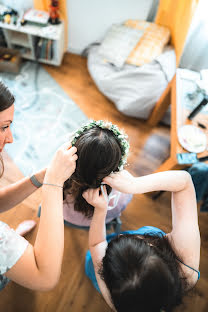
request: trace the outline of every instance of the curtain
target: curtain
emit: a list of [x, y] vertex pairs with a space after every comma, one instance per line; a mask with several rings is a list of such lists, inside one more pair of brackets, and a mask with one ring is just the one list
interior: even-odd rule
[[176, 55], [176, 63], [178, 67], [178, 65], [182, 55], [183, 50], [192, 19], [197, 8], [198, 0], [160, 0], [160, 2], [155, 20], [155, 23], [169, 28], [171, 33], [171, 44], [174, 46]]
[[[208, 68], [208, 20], [207, 16], [208, 8], [208, 0], [199, 0], [198, 4], [191, 23], [186, 40], [184, 48], [180, 62], [180, 67], [198, 71], [204, 68]], [[153, 0], [152, 6], [148, 16], [148, 21], [152, 21], [153, 16], [155, 16], [158, 8], [158, 0]]]
[[185, 45], [184, 51], [180, 63], [180, 67], [198, 71], [205, 68], [208, 68], [208, 21], [207, 17], [208, 7], [208, 0], [200, 0], [194, 16], [192, 22]]
[[152, 4], [147, 17], [147, 21], [150, 22], [154, 22], [154, 21], [157, 11], [159, 4], [159, 0], [152, 0]]

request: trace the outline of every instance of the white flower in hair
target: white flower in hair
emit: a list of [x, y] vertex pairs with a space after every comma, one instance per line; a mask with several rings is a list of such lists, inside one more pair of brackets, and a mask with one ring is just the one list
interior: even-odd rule
[[114, 136], [116, 137], [121, 148], [121, 152], [122, 156], [119, 165], [118, 170], [123, 170], [123, 168], [127, 161], [128, 151], [129, 153], [129, 147], [128, 136], [121, 130], [115, 125], [110, 122], [106, 122], [102, 120], [97, 121], [93, 120], [89, 120], [88, 122], [77, 130], [72, 137], [72, 146], [74, 146], [79, 137], [87, 130], [91, 129], [92, 128], [98, 127], [102, 129], [107, 129], [113, 132]]

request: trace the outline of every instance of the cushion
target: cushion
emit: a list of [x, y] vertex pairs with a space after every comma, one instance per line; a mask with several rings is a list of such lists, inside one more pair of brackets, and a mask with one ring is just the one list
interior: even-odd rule
[[118, 67], [122, 67], [124, 64], [128, 56], [137, 44], [144, 32], [144, 30], [134, 28], [125, 26], [124, 25], [114, 24], [107, 33], [99, 48], [98, 52], [100, 56], [101, 56], [108, 62], [113, 64]]
[[166, 27], [160, 26], [154, 23], [150, 23], [145, 21], [133, 20], [129, 20], [125, 22], [125, 25], [134, 29], [143, 30], [144, 32], [142, 37], [128, 57], [126, 63], [138, 66], [140, 66], [146, 63], [149, 63], [162, 53], [164, 47], [168, 42], [170, 38], [170, 30]]

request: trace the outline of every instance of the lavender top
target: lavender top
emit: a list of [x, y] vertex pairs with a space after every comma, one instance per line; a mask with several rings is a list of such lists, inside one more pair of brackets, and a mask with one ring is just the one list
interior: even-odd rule
[[[121, 193], [113, 189], [109, 196], [108, 212], [107, 213], [106, 219], [106, 223], [108, 223], [120, 215], [132, 198], [132, 195], [130, 194]], [[90, 226], [91, 220], [92, 219], [86, 217], [81, 213], [74, 210], [74, 200], [72, 195], [68, 194], [65, 199], [63, 205], [63, 210], [64, 220], [65, 220], [73, 224], [80, 226]]]

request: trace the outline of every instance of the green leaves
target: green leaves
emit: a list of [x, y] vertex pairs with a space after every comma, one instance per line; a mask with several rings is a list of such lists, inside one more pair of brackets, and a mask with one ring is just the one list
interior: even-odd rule
[[117, 139], [121, 148], [121, 151], [122, 157], [120, 161], [118, 169], [119, 171], [123, 170], [123, 168], [127, 161], [127, 158], [130, 146], [128, 140], [128, 136], [115, 125], [110, 122], [106, 122], [102, 120], [94, 121], [96, 120], [89, 120], [89, 122], [77, 130], [74, 134], [72, 141], [72, 146], [74, 146], [78, 138], [87, 130], [97, 127], [104, 129], [107, 129], [113, 132], [114, 135]]

